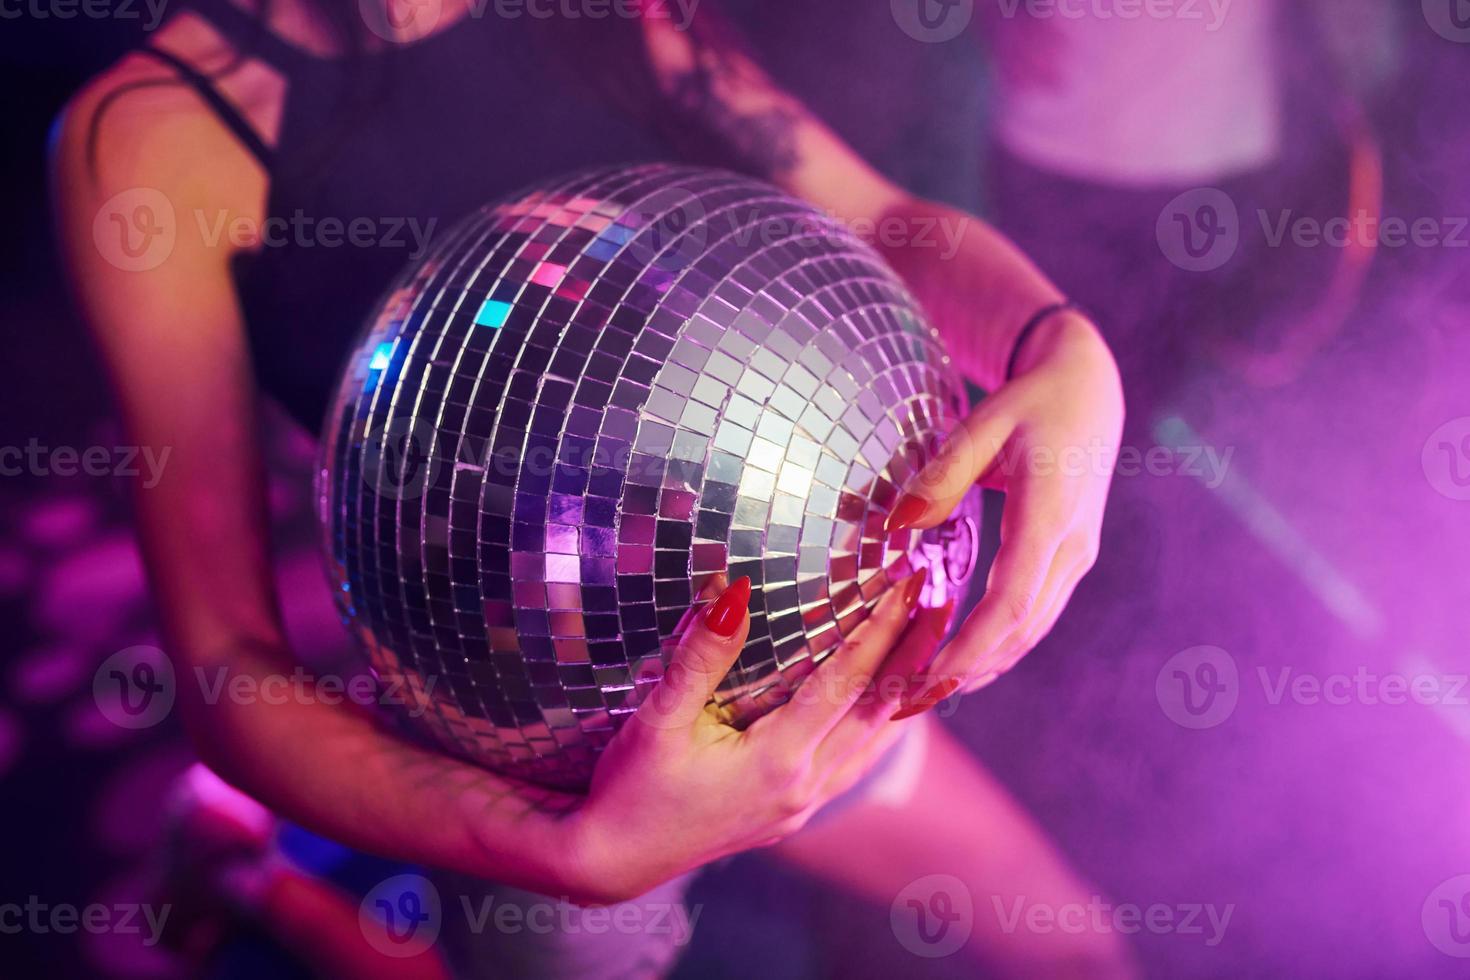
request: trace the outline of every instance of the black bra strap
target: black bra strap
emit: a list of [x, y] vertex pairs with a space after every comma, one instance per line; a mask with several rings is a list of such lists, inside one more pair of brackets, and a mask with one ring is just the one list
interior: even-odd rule
[[[304, 69], [308, 70], [315, 57], [304, 50], [284, 41], [268, 27], [263, 19], [243, 9], [231, 0], [187, 0], [184, 9], [192, 11], [204, 19], [235, 48], [240, 55], [264, 61], [289, 78]], [[261, 6], [267, 6], [270, 0], [262, 0]]]
[[146, 45], [136, 49], [141, 53], [153, 56], [174, 68], [186, 83], [193, 87], [220, 119], [261, 164], [268, 173], [273, 172], [275, 153], [235, 104], [220, 92], [210, 78], [182, 59], [171, 53], [156, 47]]

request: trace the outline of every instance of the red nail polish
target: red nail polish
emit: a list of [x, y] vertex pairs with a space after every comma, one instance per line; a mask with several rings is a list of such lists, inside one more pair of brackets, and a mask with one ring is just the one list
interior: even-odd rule
[[734, 637], [747, 613], [751, 592], [751, 580], [747, 577], [742, 576], [726, 590], [707, 610], [705, 616], [706, 626], [714, 633], [725, 638]]
[[959, 687], [960, 681], [956, 678], [951, 678], [933, 686], [915, 698], [892, 715], [890, 720], [895, 721], [902, 720], [922, 713], [931, 709], [951, 695]]
[[907, 719], [931, 710], [935, 706], [932, 704], [923, 705], [917, 704], [911, 704], [900, 709], [891, 716], [890, 721], [899, 721]]
[[885, 531], [890, 533], [910, 529], [924, 517], [929, 507], [928, 501], [916, 495], [905, 493], [896, 504], [885, 522]]
[[915, 609], [928, 578], [928, 570], [926, 566], [910, 577], [905, 586], [904, 603], [905, 609], [910, 612]]
[[955, 608], [955, 601], [952, 600], [945, 605], [943, 610], [944, 615], [932, 621], [932, 625], [935, 632], [936, 639], [942, 640], [949, 631]]

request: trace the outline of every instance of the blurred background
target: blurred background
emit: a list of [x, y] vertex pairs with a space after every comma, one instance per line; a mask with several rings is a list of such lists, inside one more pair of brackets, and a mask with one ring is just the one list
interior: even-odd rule
[[[1130, 418], [1098, 563], [1052, 636], [1003, 681], [943, 711], [951, 725], [1034, 815], [1108, 903], [1169, 910], [1128, 938], [1151, 977], [1452, 977], [1470, 974], [1470, 142], [1470, 5], [1460, 0], [1077, 2], [794, 0], [779, 5], [725, 1], [771, 71], [880, 168], [914, 191], [977, 211], [1017, 239], [1103, 326], [1124, 370]], [[0, 850], [0, 904], [144, 902], [166, 857], [165, 798], [193, 759], [175, 718], [133, 729], [109, 721], [93, 695], [101, 664], [126, 647], [158, 643], [127, 513], [129, 493], [151, 464], [130, 454], [58, 268], [48, 215], [45, 150], [48, 127], [70, 93], [157, 27], [164, 5], [31, 0], [0, 5], [4, 137], [0, 269], [9, 370], [0, 389], [0, 778], [7, 846]], [[969, 975], [959, 959], [914, 956], [890, 926], [890, 909], [867, 907], [751, 855], [704, 873], [690, 898], [703, 912], [679, 977]], [[281, 418], [271, 423], [272, 504], [286, 617], [299, 646], [351, 656], [327, 603], [307, 493], [313, 441]], [[0, 916], [0, 953], [11, 976], [183, 976], [181, 961], [132, 933], [14, 929]], [[296, 833], [282, 846], [310, 870], [382, 877], [329, 843]], [[76, 460], [93, 446], [107, 454], [91, 476]], [[974, 895], [974, 916], [999, 915], [988, 896]]]

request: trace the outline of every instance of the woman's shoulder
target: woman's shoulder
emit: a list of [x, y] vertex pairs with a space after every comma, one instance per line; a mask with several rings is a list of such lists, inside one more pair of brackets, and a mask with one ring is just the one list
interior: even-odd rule
[[[51, 144], [52, 167], [61, 194], [73, 192], [83, 181], [96, 192], [145, 185], [166, 191], [221, 190], [251, 176], [264, 180], [254, 160], [208, 97], [169, 60], [135, 49], [89, 80], [69, 99], [54, 123]], [[150, 40], [150, 45], [184, 63], [218, 93], [268, 143], [274, 140], [285, 90], [284, 80], [269, 66], [243, 57], [207, 21], [188, 11], [171, 17]]]

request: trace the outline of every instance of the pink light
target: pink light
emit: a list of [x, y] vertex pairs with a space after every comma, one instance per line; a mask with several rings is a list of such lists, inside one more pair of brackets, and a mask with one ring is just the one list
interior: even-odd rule
[[562, 279], [566, 272], [566, 267], [555, 263], [541, 262], [531, 276], [531, 281], [545, 286], [554, 288]]

